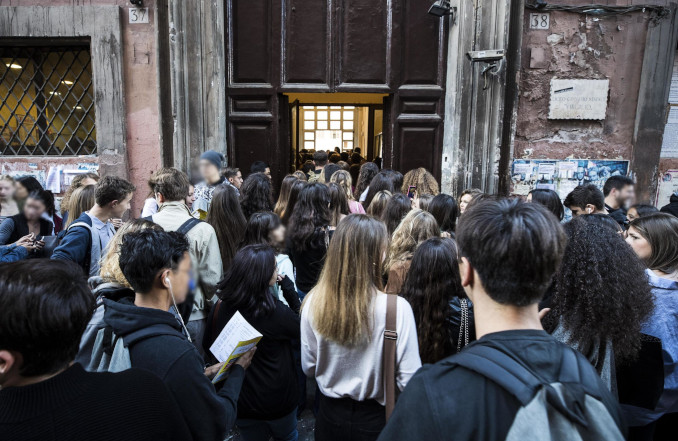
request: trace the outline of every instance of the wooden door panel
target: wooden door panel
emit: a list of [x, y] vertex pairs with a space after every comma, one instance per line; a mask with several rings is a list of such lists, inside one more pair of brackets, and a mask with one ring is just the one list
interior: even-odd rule
[[231, 120], [229, 123], [229, 139], [237, 149], [232, 149], [233, 155], [230, 162], [241, 169], [243, 175], [248, 176], [250, 167], [253, 162], [259, 160], [270, 162], [277, 147], [277, 134], [274, 129], [274, 124], [270, 121], [235, 121]]
[[330, 11], [331, 1], [313, 0], [282, 0], [282, 48], [280, 52], [282, 56], [282, 87], [312, 88], [327, 92], [331, 87], [331, 42], [329, 33], [331, 32]]
[[422, 13], [422, 2], [418, 0], [401, 0], [402, 10], [400, 30], [401, 53], [400, 58], [400, 85], [435, 85], [443, 87], [446, 56], [446, 43], [445, 20], [426, 13]]
[[227, 35], [228, 86], [265, 84], [269, 86], [273, 82], [271, 53], [273, 48], [271, 31], [273, 14], [271, 0], [228, 0], [226, 15], [228, 30]]
[[339, 48], [337, 52], [337, 90], [352, 90], [368, 87], [388, 90], [390, 81], [392, 39], [393, 35], [391, 23], [392, 17], [391, 1], [357, 0], [339, 0], [337, 18], [337, 41]]

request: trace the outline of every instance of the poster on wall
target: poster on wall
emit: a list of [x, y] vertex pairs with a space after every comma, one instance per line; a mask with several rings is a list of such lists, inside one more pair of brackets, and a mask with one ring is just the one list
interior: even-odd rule
[[629, 161], [621, 160], [605, 160], [583, 159], [559, 160], [537, 160], [515, 159], [513, 163], [512, 178], [514, 194], [527, 195], [531, 190], [541, 188], [557, 191], [562, 201], [577, 185], [593, 184], [602, 190], [604, 183], [609, 177], [617, 175], [627, 175], [629, 170]]
[[656, 207], [660, 208], [666, 205], [670, 202], [670, 198], [672, 194], [678, 192], [678, 170], [667, 170], [660, 179], [658, 187], [657, 196], [655, 203]]

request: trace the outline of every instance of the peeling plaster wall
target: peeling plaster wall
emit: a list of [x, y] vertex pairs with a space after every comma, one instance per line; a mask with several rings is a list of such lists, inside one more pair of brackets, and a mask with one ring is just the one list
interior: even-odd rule
[[[132, 204], [132, 214], [134, 218], [140, 214], [148, 189], [146, 183], [151, 173], [162, 165], [162, 155], [160, 143], [160, 132], [158, 87], [156, 63], [156, 30], [154, 25], [156, 0], [144, 0], [144, 7], [149, 8], [149, 24], [129, 24], [128, 8], [132, 6], [128, 0], [0, 0], [0, 6], [106, 6], [117, 5], [122, 9], [121, 20], [123, 47], [123, 62], [124, 76], [123, 80], [125, 109], [126, 121], [127, 171], [128, 177], [137, 187]], [[27, 163], [37, 163], [39, 168], [47, 171], [50, 166], [61, 164], [72, 164], [80, 162], [94, 162], [92, 158], [54, 157], [37, 157], [21, 158], [1, 157], [3, 162], [8, 163], [9, 169], [21, 170], [27, 168]]]
[[[609, 17], [599, 17], [567, 12], [551, 11], [549, 30], [529, 30], [529, 10], [525, 10], [518, 112], [514, 148], [514, 158], [545, 159], [582, 158], [631, 160], [634, 126], [645, 41], [650, 13], [637, 12]], [[548, 120], [550, 80], [554, 78], [610, 79], [610, 88], [605, 121]]]

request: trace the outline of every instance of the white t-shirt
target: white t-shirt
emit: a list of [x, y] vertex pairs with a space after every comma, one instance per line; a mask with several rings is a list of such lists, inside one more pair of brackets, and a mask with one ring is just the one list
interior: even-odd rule
[[369, 191], [369, 185], [360, 196], [359, 198], [359, 202], [364, 202], [366, 199], [367, 195]]
[[[373, 399], [384, 405], [385, 397], [382, 369], [384, 332], [385, 328], [387, 295], [380, 292], [373, 301], [374, 310], [371, 340], [360, 346], [349, 347], [327, 340], [314, 329], [311, 308], [314, 294], [309, 294], [301, 314], [301, 355], [302, 369], [307, 376], [315, 377], [321, 392], [327, 397], [336, 398], [348, 397], [357, 401]], [[421, 366], [415, 321], [411, 306], [404, 298], [398, 297], [397, 306], [396, 329], [398, 336], [396, 347], [396, 382], [401, 392], [410, 379]]]

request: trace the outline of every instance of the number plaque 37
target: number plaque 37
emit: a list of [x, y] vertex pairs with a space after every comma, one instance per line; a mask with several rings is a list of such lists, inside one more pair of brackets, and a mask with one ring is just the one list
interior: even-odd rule
[[537, 13], [531, 13], [529, 18], [530, 22], [530, 29], [549, 29], [550, 23], [550, 13], [542, 12]]
[[129, 24], [145, 23], [149, 23], [148, 8], [129, 8]]

